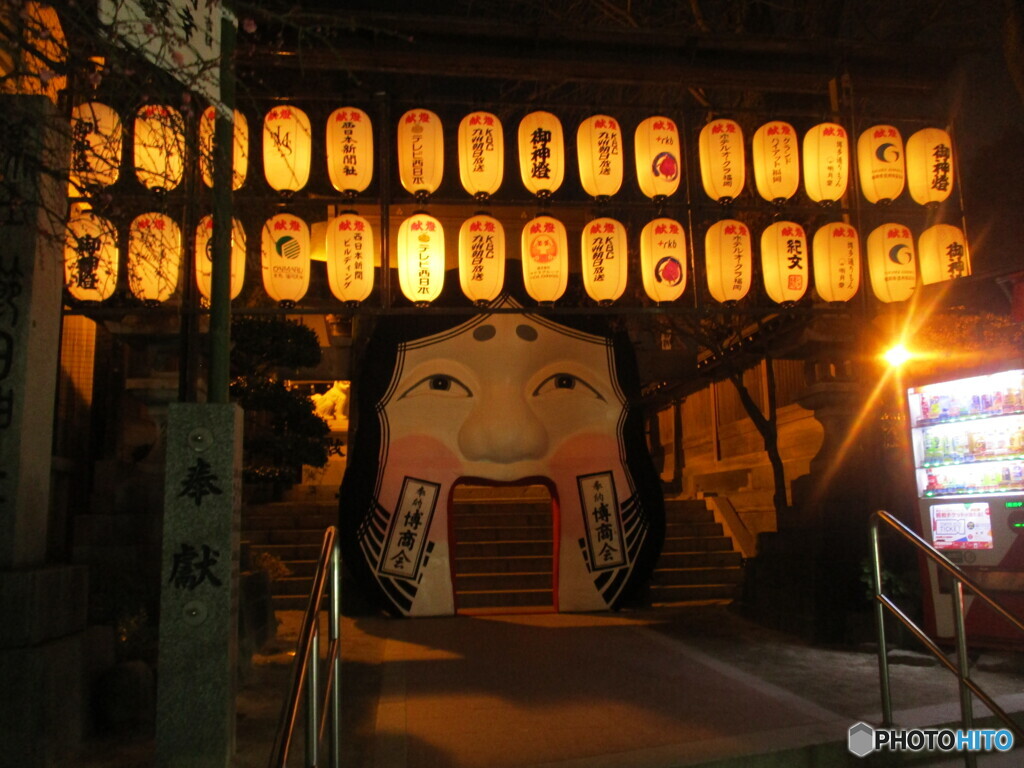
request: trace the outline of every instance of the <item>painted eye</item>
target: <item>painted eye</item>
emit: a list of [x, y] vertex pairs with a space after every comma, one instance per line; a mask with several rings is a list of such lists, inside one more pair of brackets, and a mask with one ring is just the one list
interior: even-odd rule
[[469, 388], [456, 378], [446, 374], [432, 374], [421, 379], [409, 387], [399, 397], [403, 398], [427, 395], [462, 398], [467, 398], [473, 396]]
[[569, 373], [557, 373], [548, 377], [539, 384], [533, 392], [533, 396], [540, 396], [557, 391], [576, 391], [582, 395], [591, 395], [600, 400], [605, 400], [602, 395], [584, 379]]

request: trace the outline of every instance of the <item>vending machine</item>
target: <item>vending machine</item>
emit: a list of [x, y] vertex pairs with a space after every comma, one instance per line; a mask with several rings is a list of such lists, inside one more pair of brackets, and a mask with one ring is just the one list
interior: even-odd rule
[[[1024, 367], [915, 386], [906, 390], [920, 519], [921, 535], [1015, 615], [1024, 615], [1024, 386]], [[976, 645], [1024, 648], [1024, 636], [990, 608], [967, 592], [965, 620], [969, 641]], [[951, 596], [951, 579], [927, 559], [924, 598], [924, 615], [930, 631], [940, 639], [952, 639], [955, 634]]]

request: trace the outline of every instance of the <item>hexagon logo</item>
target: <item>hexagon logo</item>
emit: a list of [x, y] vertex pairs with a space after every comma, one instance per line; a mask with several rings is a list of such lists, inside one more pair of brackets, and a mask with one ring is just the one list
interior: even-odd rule
[[858, 757], [864, 757], [874, 751], [874, 729], [870, 726], [863, 722], [860, 722], [850, 727], [848, 733], [848, 751]]

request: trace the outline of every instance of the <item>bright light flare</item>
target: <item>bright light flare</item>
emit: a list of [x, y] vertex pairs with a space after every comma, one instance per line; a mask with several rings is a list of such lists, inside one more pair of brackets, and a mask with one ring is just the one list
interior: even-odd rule
[[883, 358], [890, 367], [897, 368], [909, 361], [914, 355], [901, 343], [897, 343], [885, 351], [882, 356]]

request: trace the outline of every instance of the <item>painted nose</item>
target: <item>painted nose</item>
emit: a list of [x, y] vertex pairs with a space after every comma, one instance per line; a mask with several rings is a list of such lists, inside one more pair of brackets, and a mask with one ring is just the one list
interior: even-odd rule
[[548, 446], [547, 431], [525, 400], [522, 392], [511, 386], [498, 386], [483, 392], [474, 409], [460, 428], [459, 445], [465, 457], [470, 460], [509, 463], [524, 460], [541, 458], [546, 454]]

